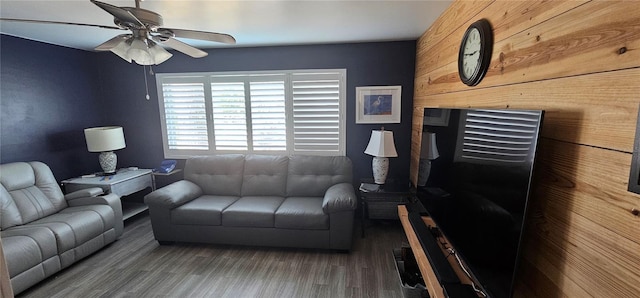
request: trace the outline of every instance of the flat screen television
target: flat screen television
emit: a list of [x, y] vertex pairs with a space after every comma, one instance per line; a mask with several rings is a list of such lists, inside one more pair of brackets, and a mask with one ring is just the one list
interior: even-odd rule
[[418, 200], [437, 225], [437, 231], [448, 239], [460, 260], [465, 264], [470, 274], [477, 282], [477, 287], [489, 297], [512, 297], [513, 288], [531, 184], [537, 144], [544, 112], [540, 110], [488, 109], [461, 109], [425, 108], [424, 115], [423, 137], [417, 187]]

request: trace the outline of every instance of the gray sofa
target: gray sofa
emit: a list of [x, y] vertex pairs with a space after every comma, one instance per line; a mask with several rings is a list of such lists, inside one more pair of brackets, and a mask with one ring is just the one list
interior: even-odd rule
[[191, 242], [244, 245], [315, 248], [343, 250], [350, 250], [352, 241], [354, 213], [357, 203], [352, 181], [352, 164], [349, 157], [306, 156], [233, 155], [218, 155], [206, 157], [194, 157], [187, 160], [184, 170], [184, 179], [157, 190], [145, 196], [145, 202], [148, 206], [154, 235], [159, 242]]
[[98, 196], [103, 193], [101, 188], [87, 189], [64, 195], [48, 166], [40, 162], [18, 162], [0, 165], [0, 234], [2, 246], [7, 265], [13, 291], [17, 294], [60, 270], [89, 255], [117, 239], [123, 232], [122, 212], [120, 198], [113, 194]]

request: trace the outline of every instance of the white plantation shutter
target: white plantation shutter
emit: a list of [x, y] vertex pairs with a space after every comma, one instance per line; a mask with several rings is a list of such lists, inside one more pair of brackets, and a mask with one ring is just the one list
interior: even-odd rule
[[253, 147], [253, 151], [286, 151], [287, 147], [286, 113], [285, 106], [285, 83], [282, 79], [281, 81], [251, 82], [250, 88], [252, 140]]
[[479, 110], [470, 110], [461, 116], [461, 121], [463, 121], [464, 133], [461, 139], [462, 145], [456, 148], [462, 148], [456, 154], [456, 160], [473, 160], [488, 163], [526, 163], [531, 161], [535, 149], [536, 133], [537, 124], [541, 116], [540, 111], [515, 111], [503, 110], [499, 111]]
[[246, 151], [248, 147], [247, 118], [245, 99], [245, 90], [243, 82], [235, 82], [219, 83], [213, 82], [211, 86], [213, 129], [216, 150], [237, 150]]
[[191, 80], [169, 79], [162, 86], [161, 91], [164, 99], [160, 107], [163, 112], [164, 120], [163, 133], [165, 146], [165, 150], [178, 150], [186, 152], [209, 151], [207, 117], [205, 105], [204, 86], [204, 82], [194, 82]]
[[341, 110], [341, 79], [334, 74], [304, 74], [292, 76], [294, 151], [310, 153], [327, 154], [340, 152], [344, 133], [344, 126], [341, 121], [343, 114]]
[[308, 71], [201, 73], [193, 74], [157, 74], [156, 79], [159, 87], [160, 111], [163, 121], [163, 134], [165, 146], [165, 158], [185, 158], [190, 156], [223, 153], [268, 153], [287, 154], [344, 155], [346, 150], [345, 131], [345, 102], [346, 70], [314, 70]]

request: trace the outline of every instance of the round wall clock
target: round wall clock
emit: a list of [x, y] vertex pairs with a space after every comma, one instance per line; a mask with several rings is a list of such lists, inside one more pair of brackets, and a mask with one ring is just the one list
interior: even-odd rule
[[458, 64], [458, 70], [461, 81], [469, 86], [475, 86], [482, 80], [488, 70], [492, 55], [493, 39], [493, 32], [490, 24], [487, 19], [482, 19], [475, 22], [468, 27], [462, 39], [459, 51]]

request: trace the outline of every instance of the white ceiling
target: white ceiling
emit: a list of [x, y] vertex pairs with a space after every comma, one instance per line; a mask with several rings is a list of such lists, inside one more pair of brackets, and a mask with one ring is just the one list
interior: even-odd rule
[[[414, 40], [421, 36], [450, 4], [453, 0], [422, 0], [404, 1], [396, 0], [378, 1], [368, 0], [352, 1], [330, 0], [320, 1], [298, 0], [281, 1], [269, 0], [253, 1], [233, 0], [229, 1], [211, 0], [148, 0], [141, 3], [141, 7], [163, 15], [164, 27], [226, 33], [235, 37], [237, 41], [236, 47], [309, 44], [409, 40]], [[56, 21], [113, 26], [113, 17], [87, 0], [24, 0], [14, 1], [0, 0], [0, 18], [11, 18]], [[0, 21], [0, 33], [83, 50], [90, 50], [105, 41], [127, 31], [80, 26], [9, 22]], [[183, 39], [187, 43], [204, 49], [230, 46], [217, 43]], [[135, 1], [100, 0], [113, 5], [135, 7]]]

